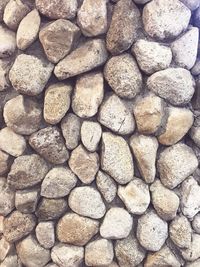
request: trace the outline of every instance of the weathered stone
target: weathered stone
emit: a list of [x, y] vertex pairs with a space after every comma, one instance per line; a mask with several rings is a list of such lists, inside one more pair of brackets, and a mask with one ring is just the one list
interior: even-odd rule
[[194, 218], [192, 222], [192, 226], [195, 232], [199, 234], [200, 234], [200, 213], [198, 213]]
[[103, 77], [102, 73], [98, 72], [91, 72], [91, 73], [83, 75], [79, 77], [76, 83], [72, 100], [72, 108], [73, 110], [79, 117], [86, 118], [94, 116], [97, 112], [100, 105], [103, 99], [104, 91]]
[[28, 95], [37, 95], [41, 93], [50, 77], [53, 70], [53, 64], [49, 62], [43, 60], [31, 55], [21, 54], [22, 55], [18, 55], [9, 73], [9, 78], [11, 82], [13, 87], [20, 93]]
[[124, 53], [123, 54], [116, 56], [110, 58], [107, 62], [104, 69], [104, 74], [105, 78], [110, 86], [116, 94], [123, 98], [133, 99], [141, 90], [142, 88], [142, 76], [135, 60], [130, 54]]
[[167, 2], [163, 0], [153, 0], [144, 7], [143, 14], [143, 22], [145, 30], [151, 37], [161, 39], [159, 40], [175, 38], [182, 32], [186, 29], [189, 23], [191, 15], [191, 11], [183, 4], [177, 0], [168, 0]]
[[187, 261], [193, 261], [197, 260], [200, 256], [200, 235], [194, 233], [193, 235], [192, 233], [192, 240], [189, 248], [185, 249], [181, 249], [181, 253], [183, 258]]
[[100, 233], [103, 238], [112, 239], [117, 239], [126, 238], [129, 234], [132, 228], [133, 221], [131, 216], [125, 209], [117, 207], [113, 207], [109, 209], [105, 216], [100, 228]]
[[35, 154], [30, 154], [32, 155], [27, 155], [21, 156], [15, 159], [13, 165], [12, 163], [11, 169], [8, 175], [8, 183], [13, 187], [16, 189], [23, 189], [37, 184], [41, 182], [45, 176], [48, 171], [48, 167], [46, 163], [39, 155]]
[[70, 97], [72, 89], [72, 86], [68, 84], [60, 83], [56, 83], [51, 85], [47, 88], [45, 92], [44, 105], [44, 118], [46, 122], [52, 124], [56, 124], [60, 122], [60, 121], [64, 116], [68, 110], [70, 106]]
[[95, 176], [99, 168], [99, 157], [97, 153], [96, 152], [92, 153], [91, 153], [84, 149], [82, 145], [80, 145], [72, 151], [69, 161], [69, 166], [71, 169], [78, 177], [84, 184], [90, 184], [95, 178]]
[[131, 153], [128, 145], [126, 141], [121, 137], [108, 132], [104, 132], [102, 136], [102, 145], [101, 164], [101, 168], [106, 172], [119, 183], [121, 184], [125, 184], [132, 180], [133, 179], [134, 171], [134, 167]]
[[0, 62], [0, 92], [7, 90], [10, 86], [10, 82], [8, 76], [9, 71], [11, 67], [11, 63], [9, 59], [1, 59]]
[[96, 122], [90, 121], [83, 121], [81, 128], [81, 140], [83, 144], [88, 151], [93, 152], [97, 150], [99, 142], [101, 138], [102, 133], [102, 129], [100, 124]]
[[127, 184], [129, 185], [123, 186], [119, 186], [118, 189], [118, 195], [124, 203], [128, 211], [134, 214], [135, 214], [139, 215], [144, 213], [148, 207], [150, 203], [150, 195], [148, 186], [141, 180], [142, 179], [137, 178], [132, 181]]
[[17, 46], [20, 50], [24, 50], [26, 49], [37, 39], [40, 26], [41, 19], [39, 14], [37, 10], [35, 9], [34, 9], [23, 18], [19, 25], [17, 32], [16, 38]]
[[15, 205], [16, 209], [23, 213], [31, 213], [35, 212], [38, 201], [40, 196], [38, 188], [36, 188], [32, 189], [20, 190], [16, 191], [15, 198]]
[[9, 216], [4, 219], [4, 235], [8, 242], [14, 242], [29, 234], [34, 228], [36, 224], [35, 216], [31, 214], [24, 214], [18, 211], [13, 211]]
[[186, 5], [189, 9], [193, 11], [194, 10], [198, 8], [200, 4], [200, 2], [197, 0], [181, 0], [182, 3]]
[[10, 159], [9, 155], [0, 150], [0, 175], [2, 175], [9, 171], [9, 164], [10, 166], [9, 162], [9, 158]]
[[10, 0], [2, 0], [0, 3], [0, 22], [4, 21], [3, 20], [3, 16], [4, 10], [6, 6], [9, 1]]
[[104, 64], [107, 59], [108, 55], [106, 50], [104, 41], [100, 39], [93, 39], [95, 40], [90, 40], [86, 42], [81, 45], [68, 55], [55, 66], [54, 72], [56, 76], [59, 80], [63, 80], [91, 70]]
[[6, 28], [1, 25], [0, 26], [0, 40], [1, 44], [0, 51], [0, 58], [6, 58], [12, 55], [14, 52], [16, 48], [16, 46], [15, 33], [10, 30]]
[[59, 221], [57, 225], [57, 236], [59, 241], [61, 242], [70, 244], [74, 245], [83, 246], [98, 232], [99, 228], [99, 222], [95, 220], [88, 218], [80, 216], [74, 213], [66, 213]]
[[48, 24], [42, 28], [39, 34], [39, 38], [44, 50], [48, 60], [54, 63], [57, 63], [67, 55], [71, 51], [79, 36], [80, 35], [80, 31], [78, 27], [74, 24], [68, 20], [60, 19]]
[[68, 199], [68, 203], [71, 209], [78, 214], [84, 216], [89, 217], [94, 219], [98, 219], [103, 217], [106, 211], [106, 208], [102, 200], [100, 193], [92, 187], [88, 186], [83, 186], [85, 187], [77, 187], [71, 191], [71, 192]]
[[49, 126], [36, 132], [31, 135], [29, 139], [29, 143], [33, 149], [43, 157], [50, 162], [55, 164], [59, 164], [63, 163], [68, 160], [69, 156], [69, 154], [67, 148], [65, 147], [64, 140], [59, 129], [57, 127], [53, 126]]
[[158, 170], [160, 174], [160, 178], [163, 185], [171, 189], [175, 188], [178, 185], [185, 180], [188, 176], [194, 172], [198, 165], [198, 161], [192, 149], [186, 145], [181, 143], [179, 143], [167, 148], [165, 148], [163, 152], [161, 152], [158, 162]]
[[15, 194], [13, 190], [9, 187], [5, 178], [1, 177], [0, 178], [0, 193], [1, 191], [0, 198], [0, 214], [4, 216], [7, 216], [14, 208], [14, 204]]
[[6, 257], [9, 253], [11, 251], [12, 247], [11, 243], [10, 243], [6, 240], [4, 236], [0, 239], [0, 262], [2, 262]]
[[168, 68], [168, 69], [156, 72], [148, 78], [147, 83], [148, 88], [156, 94], [163, 98], [169, 102], [174, 105], [182, 105], [188, 103], [191, 99], [194, 93], [194, 86], [195, 84], [192, 76], [188, 70], [181, 68]]
[[38, 223], [38, 224], [35, 230], [37, 239], [41, 246], [47, 249], [48, 249], [54, 246], [55, 240], [54, 225], [55, 224], [51, 221], [47, 222], [42, 222]]

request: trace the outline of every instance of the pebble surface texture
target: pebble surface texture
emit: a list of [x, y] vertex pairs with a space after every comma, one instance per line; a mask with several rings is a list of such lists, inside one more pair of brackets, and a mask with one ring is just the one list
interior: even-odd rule
[[200, 61], [200, 0], [0, 0], [0, 267], [200, 267]]

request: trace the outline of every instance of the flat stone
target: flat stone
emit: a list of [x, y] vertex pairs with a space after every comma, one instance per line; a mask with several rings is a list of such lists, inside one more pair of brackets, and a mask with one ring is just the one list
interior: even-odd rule
[[156, 180], [150, 187], [151, 195], [152, 199], [152, 203], [157, 213], [162, 219], [166, 221], [171, 220], [176, 216], [177, 211], [179, 207], [179, 198], [176, 194], [176, 193], [163, 186], [161, 182], [158, 180]]
[[132, 228], [133, 222], [131, 215], [123, 208], [115, 207], [111, 207], [107, 212], [101, 225], [100, 229], [100, 233], [103, 238], [112, 239], [117, 239], [126, 238], [129, 234]]
[[140, 39], [133, 45], [132, 50], [132, 51], [135, 55], [140, 68], [143, 71], [147, 74], [152, 74], [155, 72], [168, 68], [171, 62], [172, 58], [172, 52], [170, 48], [166, 46], [159, 44], [160, 43]]
[[9, 73], [9, 78], [13, 87], [20, 93], [33, 96], [36, 95], [40, 94], [43, 90], [50, 77], [54, 67], [52, 63], [43, 60], [31, 55], [22, 54], [17, 56], [13, 65]]
[[40, 105], [35, 101], [26, 97], [25, 97], [21, 95], [18, 96], [13, 98], [6, 102], [3, 113], [4, 118], [6, 125], [18, 134], [29, 135], [39, 129], [42, 118], [42, 111]]
[[47, 57], [49, 61], [53, 63], [57, 63], [62, 59], [68, 54], [69, 54], [80, 35], [80, 31], [78, 27], [74, 24], [68, 20], [63, 19], [59, 19], [55, 21], [47, 24], [47, 25], [42, 28], [39, 34], [39, 38], [44, 50]]
[[35, 185], [41, 182], [45, 176], [48, 171], [48, 167], [46, 162], [45, 162], [43, 158], [36, 154], [32, 154], [30, 155], [26, 155], [18, 157], [14, 160], [14, 162], [11, 167], [11, 169], [8, 175], [8, 183], [15, 189], [22, 189], [30, 187]]
[[118, 195], [125, 205], [128, 211], [133, 214], [140, 215], [144, 213], [147, 209], [150, 203], [150, 195], [148, 185], [145, 184], [141, 179], [137, 178], [136, 178], [130, 182], [125, 186], [119, 186], [118, 189]]
[[141, 216], [138, 220], [137, 231], [137, 237], [141, 245], [146, 249], [152, 251], [158, 251], [163, 245], [168, 236], [168, 227], [167, 223], [160, 218], [155, 212], [154, 210], [150, 210], [145, 214]]
[[85, 186], [81, 187], [77, 187], [71, 191], [68, 200], [69, 207], [75, 212], [80, 215], [88, 217], [94, 219], [99, 219], [103, 217], [106, 211], [106, 208], [103, 202], [100, 194], [97, 190], [92, 187], [88, 186]]
[[4, 236], [0, 239], [0, 261], [2, 262], [11, 251], [13, 249], [12, 244], [7, 241]]
[[136, 6], [131, 0], [126, 0], [124, 1], [118, 1], [114, 8], [112, 17], [109, 29], [107, 33], [106, 40], [106, 45], [108, 50], [113, 54], [119, 54], [127, 50], [138, 37], [140, 28], [142, 27], [141, 16], [139, 9]]
[[124, 53], [123, 54], [116, 56], [110, 58], [107, 62], [104, 69], [104, 74], [105, 78], [110, 86], [113, 90], [119, 97], [131, 99], [135, 97], [142, 89], [142, 76], [140, 71], [135, 60], [130, 54]]
[[142, 18], [143, 18], [144, 29], [151, 37], [161, 39], [159, 40], [175, 38], [176, 37], [187, 28], [190, 20], [191, 15], [191, 11], [183, 4], [180, 1], [176, 0], [162, 1], [164, 0], [154, 0], [144, 6], [143, 14]]
[[9, 57], [8, 59], [0, 59], [0, 92], [4, 91], [9, 89], [10, 85], [10, 82], [8, 76], [9, 71], [11, 67], [11, 63], [12, 64], [10, 60], [9, 61]]
[[84, 257], [84, 249], [83, 247], [75, 246], [59, 243], [55, 246], [54, 246], [51, 252], [51, 257], [54, 263], [58, 264], [58, 266], [62, 266], [64, 261], [64, 266], [67, 267], [79, 267], [83, 263]]
[[129, 134], [133, 132], [135, 128], [135, 122], [133, 116], [131, 112], [124, 101], [120, 99], [117, 95], [113, 94], [112, 94], [106, 98], [102, 104], [99, 111], [98, 119], [101, 124], [114, 132], [118, 134], [124, 135]]
[[106, 172], [113, 178], [115, 179], [115, 181], [121, 184], [125, 184], [132, 180], [133, 179], [134, 171], [134, 167], [132, 157], [129, 146], [128, 145], [126, 141], [121, 137], [108, 132], [106, 132], [102, 134], [102, 143], [101, 164], [101, 168]]
[[37, 39], [40, 26], [41, 19], [39, 14], [37, 10], [35, 9], [34, 9], [24, 17], [20, 23], [18, 28], [16, 37], [17, 47], [21, 50], [25, 50]]
[[92, 0], [84, 0], [77, 14], [78, 24], [80, 26], [82, 33], [86, 36], [97, 36], [103, 34], [107, 31], [107, 0], [96, 0], [95, 2]]
[[194, 233], [193, 235], [192, 233], [192, 240], [189, 248], [185, 249], [181, 249], [181, 253], [184, 260], [189, 261], [193, 261], [197, 260], [200, 256], [200, 235]]
[[0, 198], [0, 213], [1, 215], [6, 216], [13, 210], [15, 205], [14, 206], [15, 192], [8, 186], [6, 178], [0, 177], [0, 193], [1, 191]]
[[15, 205], [16, 209], [23, 213], [31, 213], [35, 212], [37, 204], [39, 200], [40, 195], [39, 193], [39, 189], [37, 188], [32, 188], [34, 189], [17, 190], [15, 196]]
[[48, 249], [54, 246], [55, 240], [54, 226], [54, 222], [50, 221], [46, 222], [42, 222], [38, 223], [38, 224], [35, 230], [37, 239], [41, 246], [47, 249]]
[[79, 142], [80, 138], [81, 122], [79, 117], [72, 113], [68, 113], [62, 120], [61, 122], [61, 126], [62, 134], [65, 140], [65, 144], [68, 149], [71, 150], [77, 147]]
[[60, 83], [56, 83], [51, 85], [47, 88], [45, 92], [44, 105], [44, 110], [43, 115], [46, 122], [51, 124], [55, 124], [59, 123], [62, 118], [64, 117], [70, 106], [70, 101], [71, 103], [70, 97], [72, 89], [72, 86], [68, 84]]
[[3, 16], [4, 10], [6, 6], [9, 1], [10, 0], [2, 0], [0, 4], [0, 19], [1, 23], [3, 20]]
[[1, 44], [0, 49], [0, 58], [6, 58], [12, 55], [14, 52], [16, 48], [16, 39], [15, 41], [16, 36], [14, 32], [6, 28], [1, 25], [0, 26], [0, 40]]
[[200, 234], [200, 213], [199, 213], [196, 215], [195, 216], [193, 219], [192, 223], [192, 227], [196, 233]]
[[4, 235], [7, 241], [10, 242], [14, 242], [29, 234], [35, 227], [36, 223], [35, 216], [31, 214], [24, 214], [18, 211], [13, 211], [9, 216], [4, 219]]
[[59, 164], [63, 163], [67, 161], [69, 157], [69, 154], [67, 148], [65, 147], [64, 140], [59, 129], [57, 127], [53, 126], [49, 126], [40, 130], [39, 131], [32, 134], [29, 139], [29, 143], [33, 149], [43, 157], [50, 162], [55, 164]]
[[10, 156], [2, 151], [0, 149], [0, 175], [2, 175], [9, 171], [9, 166]]
[[60, 242], [66, 243], [79, 246], [83, 246], [98, 232], [99, 228], [99, 221], [95, 220], [81, 216], [78, 215], [74, 213], [66, 213], [58, 222], [56, 231], [57, 233], [57, 237]]
[[84, 184], [90, 184], [95, 178], [95, 176], [97, 172], [99, 169], [99, 157], [97, 153], [96, 152], [92, 153], [91, 153], [84, 149], [85, 148], [81, 145], [80, 145], [72, 151], [68, 164], [71, 169], [78, 177]]
[[6, 127], [0, 130], [0, 149], [11, 155], [15, 157], [22, 155], [26, 148], [26, 141], [24, 137], [18, 134], [17, 134], [11, 129], [7, 127]]
[[181, 143], [178, 143], [168, 148], [165, 148], [163, 152], [161, 152], [158, 162], [158, 171], [160, 174], [160, 178], [163, 185], [171, 189], [175, 188], [178, 185], [182, 182], [190, 175], [194, 172], [198, 165], [198, 161], [192, 149], [186, 145]]
[[168, 69], [156, 72], [148, 78], [147, 83], [148, 88], [156, 94], [169, 102], [173, 105], [182, 105], [188, 103], [191, 99], [194, 93], [194, 81], [192, 76], [188, 70], [181, 68], [168, 68]]
[[77, 182], [77, 179], [74, 173], [67, 167], [54, 167], [47, 173], [42, 183], [41, 188], [41, 196], [43, 196], [47, 198], [58, 198], [63, 197], [69, 194], [70, 192], [75, 186]]
[[86, 245], [85, 250], [85, 262], [87, 266], [99, 266], [101, 265], [106, 266], [112, 262], [114, 255], [112, 242], [108, 240], [104, 239], [100, 239], [93, 241]]
[[91, 70], [104, 64], [107, 59], [108, 55], [106, 50], [105, 43], [103, 40], [99, 39], [93, 39], [95, 40], [90, 40], [82, 44], [63, 59], [57, 64], [54, 70], [54, 74], [59, 80], [63, 80], [86, 72]]
[[93, 152], [97, 150], [101, 137], [102, 133], [102, 129], [100, 124], [98, 122], [88, 121], [83, 121], [81, 128], [81, 140], [83, 144], [88, 151]]
[[185, 5], [191, 10], [193, 11], [198, 8], [200, 4], [198, 0], [181, 0], [181, 2]]

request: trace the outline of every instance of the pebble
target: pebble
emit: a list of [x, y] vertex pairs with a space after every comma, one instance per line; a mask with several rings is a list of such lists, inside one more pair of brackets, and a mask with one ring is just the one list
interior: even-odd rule
[[114, 55], [119, 54], [128, 49], [129, 49], [132, 44], [138, 37], [140, 28], [142, 27], [141, 16], [139, 9], [136, 6], [131, 0], [125, 0], [123, 1], [118, 1], [116, 5], [114, 7], [113, 13], [111, 21], [106, 37], [106, 46], [110, 53]]
[[6, 125], [18, 134], [29, 135], [38, 130], [39, 129], [42, 117], [42, 111], [40, 105], [35, 101], [26, 97], [20, 95], [13, 98], [6, 102], [3, 113], [4, 118]]
[[88, 152], [82, 145], [80, 145], [72, 151], [68, 164], [71, 169], [78, 177], [81, 181], [82, 183], [86, 184], [90, 184], [95, 178], [95, 176], [97, 172], [99, 169], [99, 157], [97, 153], [96, 152], [92, 153]]
[[1, 25], [0, 26], [0, 40], [1, 44], [0, 51], [0, 58], [6, 58], [10, 56], [15, 52], [16, 46], [16, 36], [14, 32]]
[[107, 31], [107, 4], [108, 0], [96, 0], [95, 2], [92, 0], [84, 0], [77, 14], [78, 25], [79, 25], [83, 34], [90, 37], [93, 36], [97, 36], [103, 34]]
[[169, 235], [174, 244], [180, 248], [189, 248], [191, 244], [192, 236], [192, 231], [190, 223], [186, 217], [182, 215], [179, 216], [178, 216], [170, 223], [169, 230]]
[[126, 141], [121, 137], [113, 134], [109, 132], [104, 132], [102, 135], [102, 143], [101, 164], [101, 168], [106, 172], [120, 184], [125, 184], [132, 180], [133, 179], [134, 171], [134, 167], [131, 152], [129, 147]]
[[[58, 264], [58, 266], [71, 267], [79, 267], [83, 263], [84, 255], [84, 249], [83, 247], [75, 246], [59, 243], [58, 244], [54, 246], [51, 252], [51, 257], [54, 263]], [[63, 264], [64, 262], [64, 266]]]
[[198, 165], [198, 161], [192, 149], [186, 145], [181, 143], [178, 143], [168, 148], [166, 148], [162, 151], [158, 160], [158, 172], [160, 173], [160, 177], [162, 184], [170, 189], [174, 188], [182, 182], [190, 175], [194, 172]]
[[194, 119], [193, 113], [188, 109], [184, 108], [172, 107], [168, 107], [164, 110], [168, 115], [167, 121], [165, 126], [161, 134], [160, 136], [159, 134], [158, 140], [161, 144], [166, 145], [173, 145], [182, 139], [186, 134], [192, 126]]
[[90, 239], [98, 232], [99, 228], [99, 222], [96, 220], [90, 219], [71, 212], [72, 213], [66, 213], [59, 221], [57, 225], [57, 231], [56, 229], [58, 240], [61, 242], [79, 246], [83, 246], [87, 244]]
[[163, 220], [167, 221], [172, 220], [176, 216], [178, 208], [179, 208], [179, 198], [176, 194], [176, 193], [163, 186], [161, 182], [158, 180], [156, 180], [150, 187], [151, 195], [152, 199], [152, 203], [157, 213]]
[[4, 235], [7, 241], [12, 243], [16, 241], [29, 234], [35, 227], [36, 223], [35, 216], [31, 214], [24, 214], [18, 211], [13, 211], [9, 216], [4, 219]]
[[144, 27], [145, 30], [151, 37], [156, 38], [161, 40], [166, 39], [171, 39], [176, 37], [187, 28], [190, 20], [191, 15], [191, 11], [183, 4], [177, 0], [168, 0], [167, 2], [163, 0], [154, 0], [146, 4], [143, 10], [143, 15], [142, 15]]
[[98, 266], [103, 265], [103, 266], [111, 264], [114, 256], [113, 247], [113, 245], [111, 241], [104, 239], [98, 239], [87, 244], [85, 248], [85, 262], [87, 266]]
[[142, 89], [142, 76], [140, 71], [135, 60], [131, 55], [127, 53], [123, 53], [123, 54], [116, 56], [110, 58], [105, 65], [104, 70], [104, 74], [105, 78], [109, 85], [112, 89], [119, 97], [131, 99], [135, 97]]
[[69, 194], [70, 192], [75, 186], [77, 182], [77, 179], [74, 173], [67, 167], [54, 167], [47, 173], [43, 181], [42, 180], [41, 191], [41, 196], [48, 198], [58, 198], [63, 197]]
[[107, 51], [106, 50], [105, 43], [103, 40], [99, 39], [94, 39], [86, 42], [82, 44], [63, 59], [55, 66], [54, 73], [56, 77], [60, 80], [63, 80], [86, 72], [98, 67], [102, 65], [106, 62], [108, 55]]
[[198, 215], [195, 215], [194, 219], [193, 217], [192, 226], [193, 228], [196, 233], [200, 234], [200, 213], [196, 214]]
[[10, 160], [10, 156], [6, 153], [4, 153], [4, 152], [0, 150], [0, 175], [4, 175], [5, 173], [9, 171], [9, 167], [10, 163], [9, 165]]
[[10, 0], [2, 0], [0, 3], [0, 22], [4, 21], [3, 20], [3, 16], [4, 10], [6, 6], [9, 1]]
[[137, 178], [136, 178], [130, 182], [125, 186], [119, 186], [118, 189], [118, 195], [125, 205], [128, 211], [133, 214], [140, 215], [144, 213], [147, 209], [150, 203], [150, 195], [148, 185], [145, 184], [141, 179]]
[[6, 6], [4, 10], [3, 20], [6, 25], [11, 29], [15, 31], [16, 31], [21, 21], [30, 11], [29, 7], [24, 3], [20, 0], [16, 1], [17, 0], [10, 0]]
[[59, 129], [55, 126], [51, 126], [44, 128], [32, 134], [29, 139], [29, 143], [32, 148], [43, 157], [50, 162], [56, 164], [61, 164], [67, 161], [69, 157], [69, 154], [67, 148], [65, 147], [64, 140]]
[[40, 195], [39, 194], [39, 189], [37, 188], [32, 188], [34, 189], [17, 190], [15, 194], [15, 205], [16, 209], [22, 213], [31, 213], [35, 212], [37, 204], [39, 200]]
[[44, 105], [44, 110], [43, 115], [46, 122], [52, 124], [56, 124], [60, 122], [62, 118], [63, 118], [70, 107], [70, 101], [71, 103], [70, 97], [72, 89], [72, 86], [68, 84], [60, 83], [56, 83], [51, 85], [47, 88], [45, 92]]
[[68, 55], [74, 46], [74, 45], [77, 41], [80, 35], [80, 31], [78, 27], [74, 24], [68, 20], [63, 19], [59, 19], [57, 20], [52, 22], [48, 24], [42, 28], [39, 34], [39, 38], [42, 45], [45, 53], [49, 61], [53, 63], [57, 63], [67, 55]]
[[113, 201], [116, 196], [117, 190], [117, 186], [115, 182], [110, 176], [103, 172], [99, 170], [96, 177], [96, 184], [98, 188], [98, 189], [106, 201], [107, 202], [109, 203]]
[[143, 260], [145, 256], [145, 251], [140, 245], [136, 238], [132, 235], [134, 234], [130, 234], [127, 238], [121, 240], [117, 240], [115, 246], [115, 251], [116, 257], [121, 267], [128, 267], [132, 266], [133, 267], [138, 266]]
[[7, 127], [6, 127], [0, 130], [0, 149], [9, 154], [15, 157], [22, 155], [26, 148], [26, 141], [24, 137], [18, 134], [17, 134], [11, 129]]
[[132, 53], [136, 54], [135, 55], [140, 68], [143, 71], [147, 74], [152, 74], [155, 72], [168, 68], [172, 60], [172, 52], [170, 48], [166, 46], [160, 44], [156, 42], [149, 41], [141, 39], [140, 39], [133, 45], [132, 49]]
[[104, 82], [102, 73], [98, 72], [90, 72], [90, 73], [80, 76], [77, 80], [72, 99], [72, 108], [75, 114], [82, 118], [88, 118], [94, 116], [98, 111], [98, 109], [103, 99], [104, 93]]
[[126, 238], [129, 234], [132, 228], [133, 222], [133, 220], [130, 214], [123, 208], [115, 207], [113, 207], [108, 210], [100, 227], [100, 233], [103, 238], [112, 239], [117, 239]]
[[12, 247], [11, 243], [10, 243], [6, 240], [4, 236], [0, 239], [0, 262], [2, 262], [10, 252], [11, 251], [13, 247]]
[[8, 175], [8, 183], [15, 189], [24, 189], [35, 185], [41, 182], [45, 176], [48, 171], [48, 167], [46, 162], [45, 162], [43, 158], [36, 154], [33, 154], [29, 155], [25, 155], [17, 157], [11, 167], [11, 169]]
[[147, 81], [147, 85], [149, 89], [159, 96], [163, 98], [173, 105], [180, 105], [187, 104], [191, 99], [194, 93], [194, 80], [192, 76], [188, 70], [181, 68], [168, 68], [168, 69], [160, 71], [157, 72], [150, 76]]
[[181, 2], [185, 5], [191, 10], [193, 11], [198, 8], [200, 4], [199, 0], [181, 0]]
[[35, 230], [37, 239], [41, 246], [47, 249], [49, 249], [53, 247], [55, 242], [54, 224], [52, 221], [47, 221], [49, 222], [39, 222]]
[[194, 233], [193, 235], [192, 233], [192, 239], [190, 247], [186, 249], [181, 249], [181, 253], [184, 260], [189, 261], [193, 261], [197, 260], [200, 256], [200, 235]]
[[158, 251], [163, 245], [168, 236], [168, 227], [167, 223], [160, 218], [155, 212], [154, 210], [150, 210], [145, 214], [141, 216], [138, 220], [137, 231], [137, 237], [141, 245], [147, 250], [154, 251]]
[[13, 210], [15, 205], [14, 206], [15, 192], [8, 186], [6, 178], [0, 177], [0, 193], [1, 191], [0, 198], [0, 213], [1, 215], [6, 216]]
[[23, 264], [28, 267], [36, 267], [43, 266], [49, 262], [51, 258], [50, 255], [50, 251], [44, 248], [39, 244], [34, 236], [30, 235], [21, 241], [16, 245], [17, 253], [19, 256]]
[[51, 19], [57, 19], [61, 18], [66, 19], [71, 19], [75, 17], [76, 15], [78, 4], [77, 0], [37, 0], [35, 1], [37, 9], [44, 15], [50, 18]]
[[104, 204], [100, 194], [97, 190], [90, 186], [85, 186], [81, 187], [77, 187], [71, 191], [68, 200], [69, 207], [75, 212], [80, 215], [94, 219], [99, 219], [103, 217], [106, 211], [106, 208]]
[[100, 124], [98, 122], [88, 121], [83, 121], [81, 128], [81, 140], [86, 149], [91, 152], [95, 152], [97, 150], [101, 137], [102, 133], [102, 129]]
[[11, 63], [9, 59], [0, 59], [0, 92], [4, 91], [9, 89], [10, 85], [10, 82], [8, 78], [8, 74], [11, 66]]
[[16, 39], [17, 47], [21, 50], [25, 50], [37, 39], [40, 26], [41, 20], [39, 13], [36, 9], [34, 9], [23, 18], [19, 25], [17, 32]]
[[135, 126], [135, 122], [133, 116], [127, 105], [128, 104], [121, 99], [115, 94], [111, 94], [104, 100], [101, 106], [99, 111], [98, 118], [99, 122], [104, 126], [108, 128], [114, 132], [121, 135], [131, 134], [134, 130]]
[[80, 138], [81, 122], [79, 117], [72, 113], [68, 113], [62, 120], [61, 122], [61, 126], [62, 134], [65, 140], [65, 144], [68, 149], [71, 150], [77, 147], [79, 142]]

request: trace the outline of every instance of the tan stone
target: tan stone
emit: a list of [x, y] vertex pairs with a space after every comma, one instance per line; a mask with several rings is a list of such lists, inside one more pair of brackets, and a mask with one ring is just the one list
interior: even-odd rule
[[0, 58], [6, 58], [12, 55], [14, 52], [16, 48], [16, 36], [14, 32], [1, 25], [0, 26], [0, 41], [2, 45], [1, 44], [0, 51]]
[[9, 155], [0, 150], [0, 175], [2, 175], [8, 171], [9, 169]]

